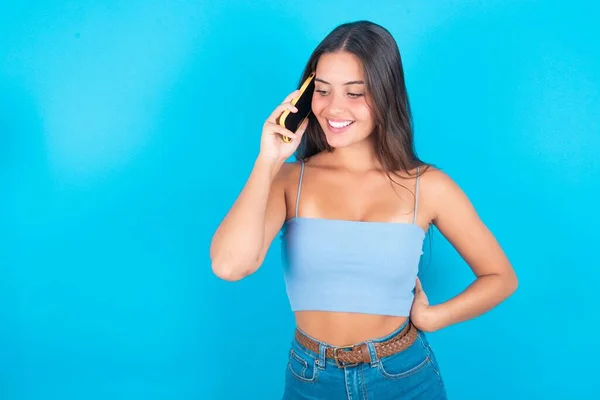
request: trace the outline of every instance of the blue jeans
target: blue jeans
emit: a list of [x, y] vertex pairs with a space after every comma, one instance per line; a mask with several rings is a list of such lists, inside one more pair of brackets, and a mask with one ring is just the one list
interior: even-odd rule
[[[285, 377], [285, 387], [283, 400], [305, 399], [310, 400], [390, 400], [394, 399], [443, 400], [447, 399], [445, 388], [435, 356], [423, 332], [419, 330], [417, 338], [410, 347], [398, 353], [378, 359], [375, 355], [371, 362], [340, 368], [333, 359], [325, 359], [325, 348], [333, 346], [317, 340], [320, 349], [318, 354], [306, 348], [294, 338], [291, 345]], [[371, 354], [375, 354], [373, 343], [384, 341], [398, 334], [405, 327], [406, 323], [387, 336], [371, 340], [365, 342], [370, 349]]]

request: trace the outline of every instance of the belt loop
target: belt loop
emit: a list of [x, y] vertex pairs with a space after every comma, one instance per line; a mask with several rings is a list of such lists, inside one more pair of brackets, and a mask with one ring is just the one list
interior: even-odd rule
[[372, 367], [378, 364], [379, 360], [374, 344], [372, 341], [368, 341], [364, 342], [366, 343], [370, 356], [371, 361], [370, 364]]
[[322, 370], [324, 370], [326, 365], [326, 352], [327, 346], [322, 343], [319, 343], [319, 356], [317, 360], [317, 366]]

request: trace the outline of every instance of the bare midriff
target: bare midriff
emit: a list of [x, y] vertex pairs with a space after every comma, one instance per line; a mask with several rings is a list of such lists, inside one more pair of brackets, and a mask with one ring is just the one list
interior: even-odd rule
[[407, 317], [390, 316], [366, 314], [313, 311], [297, 311], [295, 314], [296, 324], [298, 328], [310, 336], [323, 342], [336, 346], [344, 346], [358, 343], [386, 336], [398, 328], [406, 321]]

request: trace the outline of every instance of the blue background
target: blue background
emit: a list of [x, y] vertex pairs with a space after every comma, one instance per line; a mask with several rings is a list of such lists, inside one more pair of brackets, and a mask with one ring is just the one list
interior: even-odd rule
[[[307, 0], [299, 5], [274, 1], [3, 1], [0, 15], [0, 400], [279, 398], [294, 323], [285, 297], [277, 239], [260, 272], [238, 283], [222, 282], [211, 274], [208, 248], [212, 233], [243, 186], [257, 154], [262, 122], [293, 88], [312, 49], [339, 23], [367, 18], [388, 28], [399, 42], [413, 111], [419, 155], [445, 170], [462, 186], [511, 259], [521, 281], [516, 295], [485, 316], [430, 335], [452, 399], [599, 399], [597, 325], [599, 321], [598, 196], [600, 185], [600, 58], [598, 12], [589, 1], [422, 1], [380, 2]], [[436, 231], [425, 249], [423, 284], [432, 302], [438, 303], [460, 292], [472, 279], [471, 271]]]

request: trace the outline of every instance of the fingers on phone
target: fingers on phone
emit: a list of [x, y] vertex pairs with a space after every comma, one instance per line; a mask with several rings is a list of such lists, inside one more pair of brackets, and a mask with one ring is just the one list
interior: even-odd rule
[[281, 135], [284, 139], [284, 142], [285, 141], [289, 142], [289, 140], [285, 140], [286, 137], [293, 140], [298, 139], [298, 135], [291, 132], [291, 131], [284, 129], [282, 129], [277, 132], [277, 133]]
[[283, 101], [282, 103], [288, 103], [292, 101], [293, 99], [299, 95], [300, 91], [298, 88], [297, 90], [296, 90], [288, 95]]
[[269, 121], [274, 122], [275, 122], [278, 117], [286, 110], [288, 110], [294, 113], [298, 111], [297, 108], [290, 103], [284, 103], [275, 108], [275, 109], [269, 118]]
[[271, 125], [270, 123], [270, 129], [273, 134], [277, 134], [283, 137], [291, 138], [292, 139], [296, 139], [298, 138], [298, 134], [292, 132], [281, 126], [277, 124], [272, 123]]

